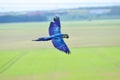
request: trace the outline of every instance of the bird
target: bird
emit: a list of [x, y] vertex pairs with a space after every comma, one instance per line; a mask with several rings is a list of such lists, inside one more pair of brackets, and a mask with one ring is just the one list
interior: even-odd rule
[[41, 37], [35, 40], [31, 40], [34, 41], [50, 41], [51, 40], [53, 44], [54, 47], [63, 52], [67, 54], [70, 54], [71, 53], [67, 45], [63, 39], [64, 38], [69, 38], [69, 35], [67, 34], [62, 34], [61, 32], [61, 28], [60, 17], [56, 16], [54, 17], [52, 22], [50, 22], [49, 28], [48, 32], [49, 30], [49, 36], [47, 37]]

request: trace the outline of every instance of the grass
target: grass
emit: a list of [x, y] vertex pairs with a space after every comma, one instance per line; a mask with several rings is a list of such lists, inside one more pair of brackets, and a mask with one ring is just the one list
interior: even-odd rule
[[85, 21], [79, 22], [80, 21], [72, 22], [62, 22], [62, 32], [64, 33], [68, 33], [70, 37], [70, 39], [66, 40], [65, 38], [65, 40], [69, 47], [70, 47], [71, 53], [70, 55], [66, 55], [65, 53], [61, 52], [54, 48], [51, 42], [32, 42], [31, 40], [39, 37], [48, 35], [48, 27], [49, 23], [48, 22], [38, 23], [20, 23], [4, 24], [0, 24], [0, 38], [1, 36], [0, 43], [0, 80], [119, 80], [120, 78], [120, 69], [119, 71], [120, 63], [119, 65], [120, 60], [119, 55], [120, 57], [120, 36], [119, 38], [120, 32], [120, 20], [99, 20], [97, 21], [93, 21], [89, 22]]
[[15, 55], [23, 54], [27, 54], [23, 56], [16, 62], [11, 66], [4, 72], [0, 75], [2, 75], [2, 80], [9, 79], [14, 80], [21, 79], [25, 79], [27, 76], [29, 80], [33, 80], [35, 76], [36, 80], [42, 79], [43, 80], [67, 80], [65, 79], [70, 80], [76, 79], [77, 80], [81, 79], [88, 80], [117, 80], [120, 78], [119, 73], [120, 75], [119, 65], [120, 67], [119, 61], [120, 63], [120, 57], [119, 59], [120, 53], [120, 47], [95, 47], [89, 48], [71, 48], [72, 54], [68, 55], [62, 53], [56, 50], [52, 49], [45, 49], [47, 50], [42, 49], [24, 50], [10, 51], [13, 54], [9, 54], [9, 51], [5, 51], [3, 52], [5, 53], [0, 53], [0, 55], [3, 55], [5, 59], [1, 58], [3, 62], [4, 63], [8, 61], [9, 60], [8, 56], [11, 56], [11, 58]]

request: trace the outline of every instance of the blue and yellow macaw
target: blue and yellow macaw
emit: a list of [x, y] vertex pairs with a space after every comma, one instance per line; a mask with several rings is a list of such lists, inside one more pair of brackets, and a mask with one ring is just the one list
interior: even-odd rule
[[50, 36], [49, 37], [45, 37], [39, 38], [36, 40], [32, 40], [35, 41], [47, 41], [52, 40], [52, 42], [55, 48], [56, 48], [61, 51], [65, 52], [66, 54], [70, 54], [70, 50], [69, 49], [65, 43], [63, 39], [64, 38], [69, 38], [68, 34], [61, 34], [61, 28], [60, 19], [57, 15], [56, 17], [54, 17], [53, 21], [54, 19], [54, 21], [50, 23], [49, 30], [49, 34]]

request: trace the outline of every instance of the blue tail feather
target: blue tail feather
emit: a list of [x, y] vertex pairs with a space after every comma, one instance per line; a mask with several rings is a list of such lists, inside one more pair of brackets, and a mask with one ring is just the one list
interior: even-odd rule
[[43, 38], [39, 38], [35, 40], [31, 40], [34, 41], [47, 41], [52, 39], [49, 37], [41, 37]]

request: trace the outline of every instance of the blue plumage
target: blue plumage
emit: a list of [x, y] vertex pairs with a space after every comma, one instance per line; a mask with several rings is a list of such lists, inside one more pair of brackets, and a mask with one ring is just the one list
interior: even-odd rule
[[61, 34], [61, 29], [60, 18], [56, 16], [55, 18], [54, 16], [54, 22], [51, 22], [49, 28], [49, 34], [50, 36], [49, 37], [45, 37], [39, 38], [36, 40], [32, 40], [35, 41], [47, 41], [52, 40], [52, 42], [55, 48], [59, 49], [59, 50], [64, 52], [68, 54], [70, 53], [70, 51], [66, 44], [65, 43], [63, 39], [64, 38], [68, 38], [70, 37], [66, 34]]

